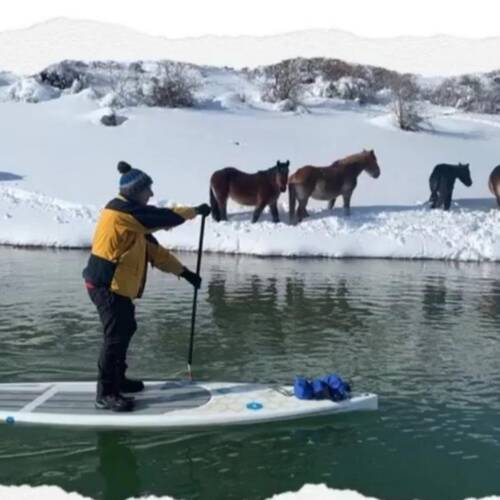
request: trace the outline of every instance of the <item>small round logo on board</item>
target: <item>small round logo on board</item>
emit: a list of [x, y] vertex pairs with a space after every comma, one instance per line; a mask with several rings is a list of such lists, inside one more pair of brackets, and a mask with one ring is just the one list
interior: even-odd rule
[[255, 401], [247, 404], [246, 407], [247, 409], [255, 411], [260, 410], [263, 408], [263, 404]]
[[10, 416], [8, 416], [5, 420], [6, 424], [11, 425], [12, 425], [16, 422], [15, 421], [14, 417]]

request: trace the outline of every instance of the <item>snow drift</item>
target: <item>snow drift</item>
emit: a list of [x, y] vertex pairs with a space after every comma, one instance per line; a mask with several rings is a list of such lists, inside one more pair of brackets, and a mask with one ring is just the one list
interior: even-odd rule
[[[376, 500], [374, 497], [366, 496], [353, 490], [344, 490], [329, 488], [323, 484], [316, 485], [312, 484], [306, 484], [298, 492], [287, 492], [275, 495], [269, 498], [269, 500], [309, 500], [314, 498], [316, 500]], [[54, 486], [42, 486], [32, 487], [27, 485], [19, 486], [0, 486], [0, 498], [9, 498], [9, 500], [30, 500], [36, 497], [37, 499], [42, 500], [48, 499], [53, 500], [92, 500], [90, 497], [82, 496], [77, 493], [67, 493], [61, 488]], [[129, 499], [130, 500], [175, 500], [169, 496], [144, 496], [144, 497]], [[500, 497], [496, 496], [490, 496], [482, 499], [483, 500], [498, 500]], [[481, 500], [478, 499], [469, 498], [465, 500]]]

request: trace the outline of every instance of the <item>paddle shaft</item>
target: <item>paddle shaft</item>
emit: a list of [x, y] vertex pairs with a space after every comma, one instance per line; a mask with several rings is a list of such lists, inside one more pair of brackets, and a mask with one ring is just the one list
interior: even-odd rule
[[[195, 327], [197, 307], [198, 288], [195, 287], [194, 292], [192, 309], [191, 322], [190, 342], [189, 346], [188, 361], [187, 365], [188, 369], [188, 376], [191, 381], [192, 379], [192, 372], [191, 368], [193, 356], [194, 342]], [[199, 240], [197, 260], [196, 273], [199, 277], [200, 275], [202, 254], [203, 250], [203, 245], [205, 225], [206, 216], [202, 216]]]

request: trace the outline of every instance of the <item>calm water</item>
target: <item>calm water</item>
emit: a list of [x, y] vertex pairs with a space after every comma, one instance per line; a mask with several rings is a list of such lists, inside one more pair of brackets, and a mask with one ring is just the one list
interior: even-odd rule
[[[209, 256], [204, 262], [204, 287], [201, 296], [194, 368], [199, 380], [270, 381], [290, 382], [296, 374], [315, 376], [335, 370], [349, 378], [357, 388], [380, 393], [380, 411], [291, 424], [204, 433], [101, 432], [27, 428], [0, 426], [0, 484], [53, 484], [97, 498], [116, 499], [142, 494], [171, 495], [178, 498], [259, 499], [309, 483], [324, 483], [337, 488], [353, 488], [365, 494], [388, 499], [449, 499], [500, 493], [500, 265], [431, 262], [299, 260], [266, 260]], [[96, 315], [82, 288], [80, 275], [87, 253], [0, 249], [0, 382], [35, 380], [92, 380], [100, 335]], [[135, 375], [150, 378], [184, 377], [192, 291], [185, 283], [153, 271], [145, 298], [138, 304], [139, 328], [131, 349], [130, 364]], [[184, 255], [185, 264], [194, 265], [194, 255]]]

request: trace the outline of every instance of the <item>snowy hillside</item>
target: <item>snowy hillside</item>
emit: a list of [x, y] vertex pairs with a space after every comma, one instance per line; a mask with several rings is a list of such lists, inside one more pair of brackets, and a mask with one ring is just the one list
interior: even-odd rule
[[265, 37], [240, 36], [236, 37], [207, 36], [183, 39], [170, 39], [151, 36], [117, 25], [59, 18], [25, 29], [0, 33], [0, 67], [22, 74], [32, 74], [49, 65], [65, 59], [130, 61], [144, 59], [154, 60], [167, 59], [190, 62], [201, 65], [228, 66], [239, 68], [271, 64], [287, 58], [302, 57], [324, 57], [337, 58], [353, 62], [386, 67], [396, 71], [420, 73], [426, 75], [453, 75], [472, 72], [485, 72], [497, 69], [500, 38], [470, 39], [442, 35], [430, 37], [364, 38], [345, 32], [333, 30], [312, 30]]
[[403, 74], [380, 67], [352, 64], [337, 59], [317, 58], [309, 59], [288, 59], [272, 65], [240, 70], [204, 66], [168, 61], [136, 61], [129, 63], [106, 61], [85, 62], [70, 60], [51, 65], [34, 75], [26, 77], [0, 71], [0, 102], [14, 101], [36, 103], [84, 91], [101, 106], [117, 109], [130, 106], [191, 107], [203, 109], [233, 107], [237, 104], [272, 110], [290, 110], [299, 108], [314, 98], [326, 100], [337, 99], [361, 105], [388, 105], [399, 95], [410, 101], [448, 107], [469, 112], [500, 114], [500, 70], [482, 74], [470, 74], [447, 78], [427, 78], [412, 74]]
[[[499, 164], [500, 119], [495, 116], [468, 114], [438, 107], [428, 107], [429, 122], [425, 131], [411, 134], [395, 128], [387, 108], [383, 106], [361, 106], [341, 100], [309, 97], [305, 101], [308, 112], [275, 112], [275, 105], [262, 102], [255, 86], [234, 73], [222, 71], [211, 74], [210, 83], [204, 86], [205, 105], [195, 109], [169, 109], [139, 106], [122, 108], [119, 112], [129, 119], [119, 127], [104, 127], [98, 120], [106, 111], [90, 89], [35, 104], [20, 102], [0, 102], [0, 243], [9, 244], [63, 246], [89, 246], [98, 209], [116, 193], [118, 183], [117, 160], [126, 160], [153, 176], [156, 202], [160, 204], [196, 204], [207, 200], [210, 174], [215, 170], [230, 164], [250, 172], [272, 166], [278, 160], [290, 159], [292, 171], [305, 164], [326, 165], [339, 158], [366, 148], [375, 150], [383, 173], [377, 181], [362, 173], [353, 198], [353, 216], [347, 219], [340, 208], [329, 214], [320, 204], [314, 204], [311, 219], [296, 227], [288, 225], [286, 195], [279, 200], [283, 223], [276, 226], [271, 223], [267, 214], [259, 224], [250, 224], [251, 211], [232, 205], [229, 209], [233, 216], [228, 223], [208, 222], [206, 250], [261, 255], [291, 255], [435, 258], [466, 260], [500, 260], [500, 215], [487, 188], [487, 178], [493, 167]], [[474, 184], [469, 189], [457, 182], [453, 210], [448, 213], [430, 211], [424, 204], [429, 195], [428, 177], [433, 166], [441, 162], [470, 162]], [[173, 231], [159, 233], [160, 240], [169, 247], [192, 250], [197, 246], [198, 222], [191, 222]]]

